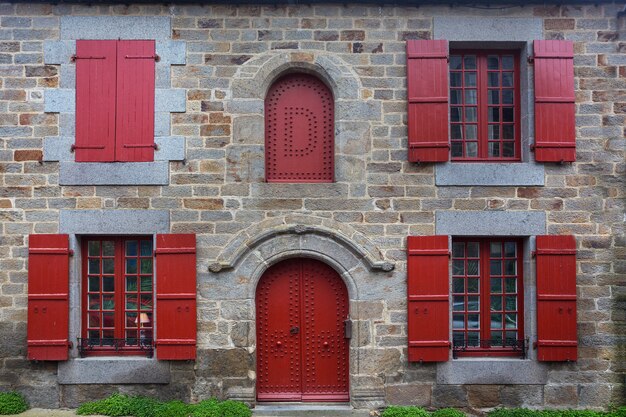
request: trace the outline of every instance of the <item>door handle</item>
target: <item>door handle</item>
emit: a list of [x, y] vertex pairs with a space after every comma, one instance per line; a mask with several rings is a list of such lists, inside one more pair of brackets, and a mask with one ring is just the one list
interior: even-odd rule
[[293, 335], [295, 335], [299, 333], [299, 327], [297, 326], [295, 326], [290, 329], [290, 333]]
[[348, 319], [344, 321], [344, 338], [349, 339], [353, 338], [352, 337], [352, 321], [349, 319]]

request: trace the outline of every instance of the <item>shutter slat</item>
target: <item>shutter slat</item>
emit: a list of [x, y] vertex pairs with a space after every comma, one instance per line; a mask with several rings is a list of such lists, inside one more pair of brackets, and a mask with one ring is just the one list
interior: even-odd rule
[[444, 40], [408, 40], [407, 45], [407, 81], [408, 103], [408, 159], [412, 162], [434, 162], [447, 161], [449, 157], [448, 112], [448, 65], [447, 61], [448, 53], [448, 42]]
[[449, 357], [449, 289], [448, 266], [449, 253], [447, 236], [422, 236], [407, 238], [407, 285], [408, 307], [408, 349], [409, 361], [428, 362], [447, 361]]
[[554, 40], [534, 40], [535, 106], [535, 160], [542, 162], [570, 162], [575, 161], [576, 154], [575, 145], [575, 107], [573, 57], [573, 45], [572, 41]]
[[[116, 155], [117, 161], [149, 162], [154, 160], [154, 115], [155, 85], [155, 42], [151, 40], [125, 40], [118, 41], [117, 64], [118, 79], [117, 86], [117, 98]], [[145, 59], [136, 59], [136, 57], [148, 57]]]
[[158, 234], [156, 241], [156, 270], [157, 274], [156, 311], [156, 339], [155, 343], [157, 358], [164, 360], [194, 360], [196, 356], [196, 256], [195, 250], [196, 242], [195, 234]]
[[76, 155], [75, 160], [79, 162], [111, 162], [115, 160], [116, 88], [116, 40], [77, 40], [76, 45], [78, 57], [99, 56], [103, 59], [76, 59], [76, 143], [74, 147]]
[[69, 336], [69, 235], [43, 234], [29, 236], [28, 289], [27, 356], [29, 360], [51, 360], [55, 361], [68, 359]]
[[575, 361], [577, 356], [576, 289], [576, 243], [573, 236], [537, 236], [536, 240], [537, 296], [537, 355], [539, 361]]

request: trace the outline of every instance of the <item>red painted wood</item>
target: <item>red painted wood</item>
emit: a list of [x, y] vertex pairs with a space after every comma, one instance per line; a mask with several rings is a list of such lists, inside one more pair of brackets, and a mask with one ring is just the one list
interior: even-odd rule
[[76, 139], [75, 150], [77, 162], [110, 162], [115, 160], [116, 88], [116, 41], [112, 40], [103, 41], [95, 40], [77, 40], [76, 45]]
[[[259, 282], [256, 298], [257, 320], [257, 398], [261, 401], [349, 401], [349, 340], [344, 337], [344, 321], [348, 318], [349, 312], [347, 289], [336, 271], [322, 262], [310, 259], [291, 259], [275, 265], [268, 269]], [[295, 328], [299, 329], [297, 333], [289, 331]]]
[[42, 235], [29, 235], [28, 292], [27, 354], [28, 360], [67, 360], [69, 344], [69, 256], [70, 256], [68, 235], [40, 234]]
[[145, 162], [154, 160], [154, 106], [155, 98], [155, 42], [151, 40], [126, 40], [118, 41], [117, 56], [117, 112], [116, 135], [116, 161], [124, 161]]
[[407, 78], [408, 100], [408, 146], [409, 162], [434, 162], [447, 161], [449, 157], [448, 112], [448, 44], [447, 40], [409, 40], [406, 45], [407, 49]]
[[280, 79], [270, 87], [265, 100], [266, 178], [267, 182], [299, 182], [303, 183], [320, 182], [332, 182], [334, 178], [334, 99], [331, 91], [322, 81], [311, 75], [303, 74], [290, 74]]
[[535, 160], [543, 162], [571, 162], [576, 160], [575, 104], [573, 60], [573, 42], [561, 40], [534, 40], [535, 103]]
[[194, 234], [158, 234], [156, 238], [156, 296], [157, 300], [155, 324], [156, 330], [156, 338], [155, 342], [157, 358], [163, 360], [195, 360], [196, 353], [196, 239]]
[[577, 321], [576, 298], [576, 242], [574, 236], [536, 236], [537, 301], [537, 356], [539, 361], [577, 361]]
[[448, 236], [409, 236], [407, 240], [407, 284], [408, 306], [408, 342], [409, 362], [431, 362], [448, 361], [450, 345], [449, 338], [449, 273], [448, 263], [449, 257]]

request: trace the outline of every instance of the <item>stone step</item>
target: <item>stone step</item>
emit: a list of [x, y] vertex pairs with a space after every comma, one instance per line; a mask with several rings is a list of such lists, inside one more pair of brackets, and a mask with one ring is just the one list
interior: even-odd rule
[[293, 403], [283, 403], [277, 402], [275, 403], [264, 403], [262, 406], [257, 404], [253, 411], [253, 417], [370, 417], [370, 410], [358, 409], [353, 409], [349, 403], [315, 403], [311, 404]]

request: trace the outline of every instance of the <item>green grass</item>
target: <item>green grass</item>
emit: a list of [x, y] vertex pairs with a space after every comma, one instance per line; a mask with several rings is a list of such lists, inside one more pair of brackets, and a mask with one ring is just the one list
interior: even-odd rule
[[[509, 409], [503, 408], [497, 408], [487, 413], [487, 417], [626, 417], [626, 407], [620, 407], [618, 408], [610, 408], [608, 412], [585, 410], [572, 410], [568, 409], [564, 410], [549, 409], [545, 410], [532, 410], [524, 408], [513, 408]], [[465, 417], [465, 413], [459, 410], [451, 408], [446, 408], [437, 410], [431, 413], [419, 407], [411, 406], [392, 406], [386, 407], [381, 416], [384, 417]]]
[[231, 400], [219, 401], [215, 399], [205, 400], [197, 404], [187, 404], [178, 400], [163, 402], [147, 397], [137, 396], [130, 396], [122, 394], [114, 394], [107, 398], [83, 404], [77, 409], [76, 414], [81, 415], [91, 415], [98, 414], [116, 417], [126, 416], [139, 417], [251, 417], [251, 411], [246, 405], [240, 402]]
[[29, 406], [23, 395], [17, 392], [12, 391], [10, 392], [0, 392], [0, 415], [5, 415], [18, 414], [28, 410]]

